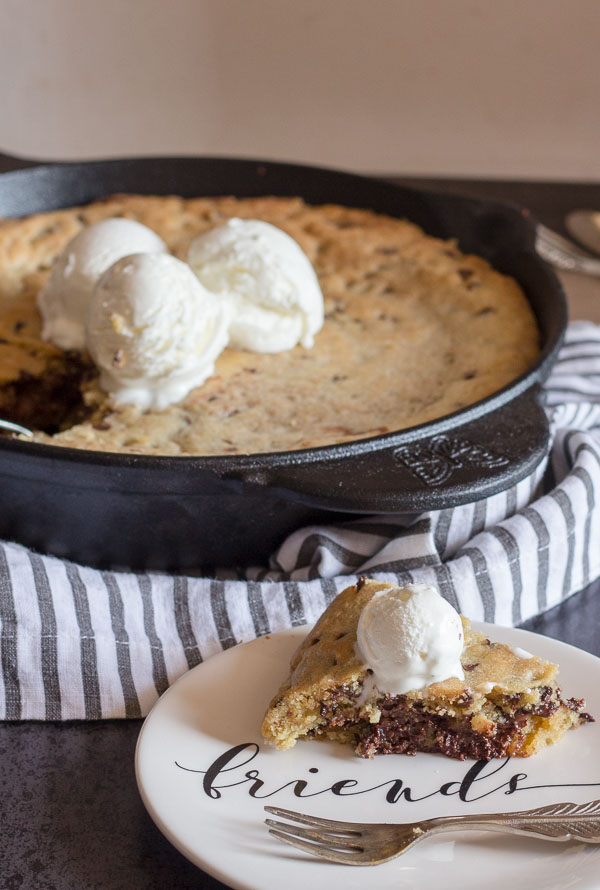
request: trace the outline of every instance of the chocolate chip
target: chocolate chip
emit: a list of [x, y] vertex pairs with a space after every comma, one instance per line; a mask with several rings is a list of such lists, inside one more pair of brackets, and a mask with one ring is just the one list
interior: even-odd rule
[[520, 709], [519, 713], [532, 714], [536, 716], [547, 717], [554, 713], [559, 707], [559, 702], [547, 702], [547, 703], [535, 705], [528, 708]]
[[580, 699], [570, 698], [564, 702], [564, 703], [568, 709], [576, 712], [580, 710], [585, 704], [584, 700]]

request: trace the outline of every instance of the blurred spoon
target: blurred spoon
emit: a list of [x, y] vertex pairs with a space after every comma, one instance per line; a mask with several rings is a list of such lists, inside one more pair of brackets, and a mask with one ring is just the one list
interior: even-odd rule
[[565, 225], [570, 234], [581, 244], [595, 253], [600, 254], [600, 212], [591, 210], [576, 210], [567, 214], [565, 218]]
[[34, 435], [32, 431], [20, 425], [0, 418], [0, 432], [5, 431], [22, 435], [26, 436], [31, 438]]

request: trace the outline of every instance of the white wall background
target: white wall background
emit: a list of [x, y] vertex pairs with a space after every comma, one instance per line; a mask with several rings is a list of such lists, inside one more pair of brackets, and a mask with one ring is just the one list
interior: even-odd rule
[[319, 163], [366, 172], [578, 179], [600, 179], [600, 0], [245, 0], [0, 0], [0, 150], [34, 158], [67, 159], [150, 154], [222, 154]]

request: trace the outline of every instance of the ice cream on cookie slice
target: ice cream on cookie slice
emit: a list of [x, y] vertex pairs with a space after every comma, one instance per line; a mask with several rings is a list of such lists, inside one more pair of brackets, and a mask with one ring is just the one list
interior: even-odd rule
[[592, 720], [582, 699], [563, 699], [557, 683], [558, 667], [531, 654], [491, 640], [471, 627], [436, 590], [426, 585], [409, 585], [402, 588], [363, 579], [337, 596], [308, 635], [292, 659], [289, 676], [271, 702], [261, 727], [265, 740], [283, 749], [292, 747], [299, 738], [327, 738], [350, 744], [361, 757], [372, 758], [375, 754], [431, 752], [461, 760], [530, 755], [559, 740], [567, 730]]

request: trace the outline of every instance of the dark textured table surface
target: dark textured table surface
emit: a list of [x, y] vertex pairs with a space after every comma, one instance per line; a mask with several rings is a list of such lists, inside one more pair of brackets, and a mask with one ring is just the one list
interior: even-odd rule
[[[224, 886], [195, 868], [165, 840], [147, 815], [138, 794], [134, 774], [134, 750], [141, 723], [137, 721], [108, 721], [95, 723], [0, 723], [0, 890], [187, 890], [215, 890]], [[600, 184], [453, 180], [408, 180], [417, 185], [455, 191], [508, 201], [530, 209], [542, 221], [560, 230], [565, 211], [578, 206], [600, 207]], [[525, 628], [565, 641], [600, 656], [600, 585], [599, 581], [558, 607], [526, 623]], [[11, 168], [11, 162], [0, 159], [0, 171]]]

